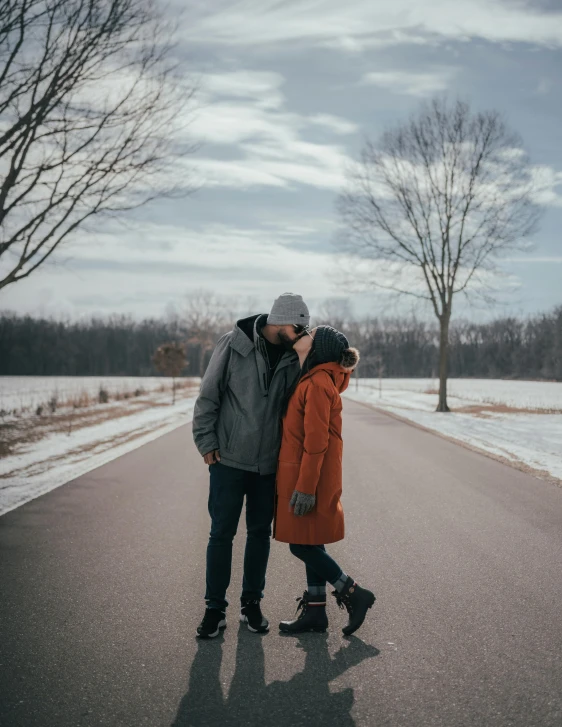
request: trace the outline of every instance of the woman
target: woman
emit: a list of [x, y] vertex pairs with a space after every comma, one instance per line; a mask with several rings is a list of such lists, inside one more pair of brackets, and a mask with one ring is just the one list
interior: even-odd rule
[[375, 600], [374, 594], [358, 585], [326, 552], [325, 544], [340, 541], [344, 536], [344, 516], [340, 500], [342, 485], [341, 393], [347, 388], [351, 373], [359, 361], [359, 351], [350, 347], [345, 336], [330, 326], [319, 326], [300, 339], [294, 346], [301, 364], [301, 376], [287, 397], [283, 419], [283, 435], [278, 465], [276, 514], [274, 536], [277, 541], [290, 543], [290, 552], [305, 563], [308, 588], [299, 601], [296, 620], [280, 622], [282, 632], [326, 631], [328, 624], [326, 612], [326, 581], [335, 587], [334, 595], [340, 608], [347, 608], [350, 620], [342, 632], [348, 636], [360, 627]]

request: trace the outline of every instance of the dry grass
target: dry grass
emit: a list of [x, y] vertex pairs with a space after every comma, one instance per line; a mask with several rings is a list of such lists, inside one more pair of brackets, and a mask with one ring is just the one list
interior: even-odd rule
[[504, 414], [531, 414], [535, 415], [554, 414], [562, 414], [562, 409], [554, 408], [522, 408], [509, 406], [505, 404], [493, 403], [495, 404], [479, 404], [469, 405], [452, 409], [455, 413], [468, 413], [485, 418], [487, 414], [497, 413]]
[[[485, 418], [487, 414], [497, 413], [508, 414], [562, 414], [562, 409], [558, 408], [536, 407], [517, 407], [495, 401], [491, 399], [487, 399], [482, 403], [474, 404], [457, 407], [450, 407], [452, 412], [459, 413], [468, 413]], [[439, 396], [439, 390], [435, 388], [428, 388], [423, 393], [425, 394]]]
[[[107, 391], [102, 383], [95, 394], [90, 391], [82, 390], [62, 399], [56, 391], [51, 394], [48, 399], [32, 405], [22, 403], [19, 407], [7, 409], [0, 409], [0, 420], [12, 417], [42, 416], [54, 413], [62, 409], [79, 409], [88, 408], [100, 404], [105, 404], [115, 401], [123, 401], [144, 396], [150, 394], [172, 392], [172, 380], [168, 383], [161, 382], [158, 387], [147, 392], [141, 385], [132, 389], [124, 389], [117, 391]], [[192, 379], [177, 378], [175, 386], [177, 392], [184, 389], [190, 389], [197, 385]]]

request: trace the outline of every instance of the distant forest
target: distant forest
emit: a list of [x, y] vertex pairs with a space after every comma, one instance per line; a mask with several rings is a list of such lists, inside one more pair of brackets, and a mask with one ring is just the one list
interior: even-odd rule
[[[120, 375], [143, 376], [158, 375], [150, 361], [155, 349], [162, 343], [169, 341], [185, 342], [188, 362], [184, 374], [194, 376], [201, 375], [205, 370], [215, 342], [232, 325], [223, 318], [206, 325], [199, 321], [190, 326], [176, 319], [150, 319], [137, 321], [125, 316], [67, 322], [0, 313], [0, 375]], [[488, 323], [454, 322], [450, 334], [450, 376], [455, 377], [544, 379], [562, 381], [562, 305], [549, 313], [522, 319], [507, 316]], [[361, 352], [360, 377], [376, 377], [380, 370], [385, 377], [434, 377], [437, 371], [438, 331], [435, 325], [414, 318], [373, 318], [336, 320], [332, 317], [328, 322], [344, 331]]]

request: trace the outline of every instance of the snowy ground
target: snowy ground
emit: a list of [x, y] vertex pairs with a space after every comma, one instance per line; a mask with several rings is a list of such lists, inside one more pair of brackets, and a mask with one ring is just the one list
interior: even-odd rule
[[450, 414], [435, 413], [437, 382], [433, 379], [382, 379], [380, 393], [378, 379], [361, 379], [352, 382], [345, 396], [396, 414], [434, 431], [461, 441], [507, 460], [518, 466], [531, 469], [558, 479], [562, 480], [562, 383], [451, 379], [449, 383], [449, 405], [452, 410]]
[[[562, 382], [522, 381], [490, 379], [448, 379], [448, 391], [451, 408], [478, 403], [503, 405], [515, 408], [548, 411], [557, 410], [556, 413], [562, 413]], [[382, 378], [381, 383], [382, 392], [386, 396], [398, 391], [418, 393], [438, 392], [438, 379], [400, 379]], [[360, 379], [361, 385], [379, 388], [379, 379]], [[350, 383], [350, 390], [355, 388], [355, 379]]]
[[[170, 379], [145, 379], [116, 377], [111, 382], [93, 377], [76, 381], [60, 380], [55, 382], [49, 377], [45, 382], [34, 376], [27, 394], [21, 385], [23, 377], [0, 377], [0, 391], [4, 391], [4, 402], [12, 396], [10, 411], [0, 419], [1, 441], [8, 453], [0, 459], [0, 514], [7, 512], [190, 421], [199, 383], [197, 379], [183, 380], [176, 394], [176, 402], [173, 406]], [[60, 399], [56, 412], [36, 416], [36, 407], [50, 397], [56, 386]], [[104, 405], [97, 402], [97, 395], [101, 385], [113, 393]], [[92, 396], [92, 402], [84, 398], [86, 392]], [[78, 408], [72, 404], [78, 401], [82, 403]]]

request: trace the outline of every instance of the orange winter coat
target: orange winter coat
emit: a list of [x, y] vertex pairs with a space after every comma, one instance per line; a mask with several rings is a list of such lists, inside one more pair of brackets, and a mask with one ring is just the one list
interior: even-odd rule
[[[277, 472], [277, 490], [274, 535], [276, 540], [288, 543], [318, 545], [336, 542], [344, 538], [344, 515], [340, 500], [342, 489], [342, 406], [340, 394], [349, 384], [350, 372], [335, 362], [316, 366], [301, 379], [289, 403], [288, 409], [283, 421], [283, 432]], [[289, 503], [295, 488], [301, 492], [316, 495], [316, 504], [311, 512], [303, 516], [295, 516]]]

